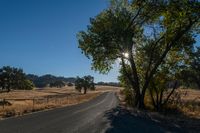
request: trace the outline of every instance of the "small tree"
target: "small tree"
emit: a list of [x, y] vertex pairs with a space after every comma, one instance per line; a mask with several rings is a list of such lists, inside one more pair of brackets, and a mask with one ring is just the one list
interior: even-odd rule
[[81, 92], [83, 88], [84, 90], [84, 94], [86, 94], [88, 89], [93, 90], [95, 90], [94, 78], [92, 76], [88, 75], [89, 76], [84, 76], [83, 78], [77, 77], [76, 81], [75, 82], [75, 89], [79, 91], [80, 92]]
[[52, 83], [50, 83], [50, 87], [54, 87], [61, 88], [65, 86], [65, 83], [63, 81], [59, 80], [57, 81], [56, 81]]

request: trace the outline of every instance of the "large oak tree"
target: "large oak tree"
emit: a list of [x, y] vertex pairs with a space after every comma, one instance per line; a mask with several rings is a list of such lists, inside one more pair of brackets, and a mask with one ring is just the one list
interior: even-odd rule
[[[178, 0], [146, 1], [132, 0], [134, 1], [122, 0], [112, 0], [110, 6], [95, 17], [90, 19], [90, 25], [88, 25], [87, 30], [78, 33], [79, 46], [87, 57], [92, 59], [92, 68], [103, 73], [108, 73], [117, 59], [121, 59], [121, 65], [135, 95], [134, 105], [140, 108], [144, 108], [144, 99], [146, 91], [149, 87], [151, 81], [165, 62], [170, 51], [183, 52], [193, 44], [194, 40], [193, 35], [199, 32], [200, 4], [198, 0], [184, 0], [180, 1]], [[128, 70], [127, 65], [130, 66], [130, 73]]]
[[34, 87], [33, 83], [29, 80], [27, 78], [25, 74], [22, 69], [20, 69], [8, 66], [3, 66], [5, 67], [0, 68], [0, 87], [2, 90], [6, 90], [8, 92], [12, 89], [17, 89], [21, 90], [19, 89], [30, 90], [34, 88]]

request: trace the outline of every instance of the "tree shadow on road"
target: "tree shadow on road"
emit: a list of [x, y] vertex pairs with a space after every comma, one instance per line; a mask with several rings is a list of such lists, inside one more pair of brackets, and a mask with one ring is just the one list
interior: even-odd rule
[[120, 107], [116, 107], [116, 108], [112, 110], [107, 112], [105, 116], [110, 122], [110, 128], [105, 132], [108, 133], [155, 133], [172, 132], [184, 132], [181, 128], [175, 127], [166, 130], [166, 129], [162, 127], [160, 123], [153, 121], [151, 118], [139, 116], [140, 115], [134, 114], [132, 113], [127, 110]]

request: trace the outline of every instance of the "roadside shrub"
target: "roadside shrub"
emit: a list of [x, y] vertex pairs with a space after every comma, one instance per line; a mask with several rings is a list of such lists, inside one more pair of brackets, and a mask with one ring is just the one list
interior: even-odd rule
[[131, 106], [134, 105], [134, 94], [132, 90], [127, 88], [125, 88], [122, 92], [125, 96], [125, 102], [129, 105]]
[[17, 115], [16, 114], [15, 110], [13, 109], [9, 110], [6, 110], [5, 115], [4, 113], [4, 117], [9, 117]]
[[0, 101], [0, 105], [3, 106], [11, 106], [12, 104], [4, 99], [3, 99], [1, 100]]

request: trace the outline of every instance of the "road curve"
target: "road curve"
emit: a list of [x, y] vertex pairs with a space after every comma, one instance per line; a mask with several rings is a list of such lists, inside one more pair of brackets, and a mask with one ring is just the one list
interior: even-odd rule
[[108, 122], [104, 116], [105, 116], [105, 112], [114, 108], [118, 105], [118, 101], [116, 97], [114, 92], [107, 92], [90, 101], [80, 104], [67, 107], [59, 108], [52, 110], [25, 115], [20, 117], [12, 118], [0, 121], [0, 133], [104, 133], [108, 127], [109, 126]]

